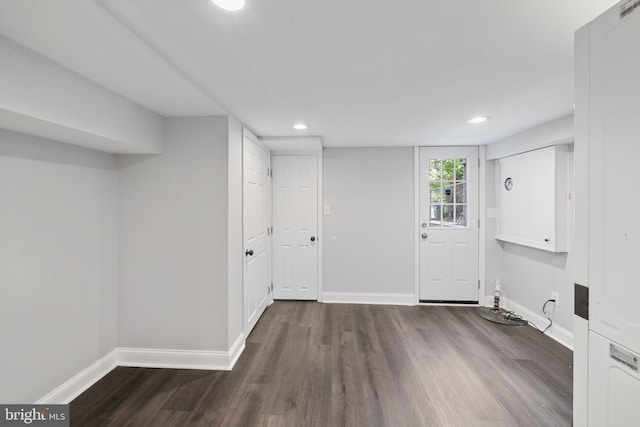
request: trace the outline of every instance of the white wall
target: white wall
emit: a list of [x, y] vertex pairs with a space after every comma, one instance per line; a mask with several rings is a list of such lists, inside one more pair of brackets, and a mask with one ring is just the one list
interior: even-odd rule
[[55, 139], [104, 151], [118, 153], [157, 153], [162, 152], [164, 118], [118, 94], [87, 79], [5, 38], [0, 37], [0, 56], [2, 60], [0, 71], [0, 127], [33, 135]]
[[[568, 218], [569, 240], [570, 244], [568, 253], [553, 253], [511, 243], [495, 241], [495, 221], [487, 219], [487, 227], [493, 227], [493, 232], [488, 231], [485, 246], [487, 250], [487, 278], [486, 295], [492, 295], [495, 280], [499, 278], [502, 282], [504, 297], [537, 314], [542, 316], [542, 304], [551, 297], [552, 290], [559, 293], [560, 305], [555, 308], [553, 318], [555, 324], [570, 332], [573, 330], [573, 261], [571, 244], [574, 237], [573, 228], [573, 209], [571, 200], [569, 204]], [[487, 146], [487, 158], [496, 158], [560, 143], [565, 143], [573, 135], [567, 136], [569, 116], [539, 126], [495, 143]], [[495, 179], [490, 176], [494, 168], [493, 161], [488, 161], [486, 170], [487, 178], [487, 208], [495, 208]], [[573, 150], [570, 149], [567, 165], [568, 188], [573, 192]], [[546, 327], [544, 322], [538, 327]], [[500, 249], [496, 251], [496, 244]]]
[[115, 156], [52, 141], [0, 130], [0, 336], [2, 340], [0, 355], [0, 403], [24, 403], [36, 401], [113, 349], [116, 344], [116, 289], [117, 182]]
[[519, 133], [495, 142], [486, 146], [486, 159], [493, 160], [553, 145], [572, 143], [574, 138], [573, 113], [539, 125]]
[[481, 168], [480, 173], [484, 173], [486, 190], [484, 190], [486, 207], [484, 221], [480, 221], [486, 227], [485, 234], [485, 289], [486, 295], [493, 295], [495, 281], [501, 278], [502, 262], [502, 247], [495, 238], [497, 226], [496, 209], [495, 170], [496, 169], [495, 160], [485, 161], [484, 168]]
[[330, 205], [332, 215], [324, 216], [324, 250], [323, 293], [385, 294], [415, 294], [414, 272], [414, 164], [412, 147], [394, 148], [325, 149], [323, 156], [323, 196], [325, 205]]
[[228, 230], [228, 152], [229, 138], [227, 117], [204, 117], [200, 118], [172, 118], [167, 120], [165, 150], [162, 155], [120, 155], [118, 229], [119, 266], [118, 325], [120, 347], [198, 350], [228, 350]]

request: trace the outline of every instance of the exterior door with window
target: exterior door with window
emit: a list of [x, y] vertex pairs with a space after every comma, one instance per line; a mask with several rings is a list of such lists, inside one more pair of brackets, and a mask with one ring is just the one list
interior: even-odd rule
[[419, 170], [420, 202], [420, 302], [444, 302], [477, 303], [479, 296], [478, 176], [478, 147], [421, 147], [420, 152]]

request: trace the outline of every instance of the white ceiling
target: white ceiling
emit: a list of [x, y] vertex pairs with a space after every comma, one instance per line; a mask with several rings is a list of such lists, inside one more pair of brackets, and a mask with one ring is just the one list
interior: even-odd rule
[[[617, 2], [613, 0], [395, 0], [249, 0], [240, 12], [225, 12], [206, 0], [1, 0], [0, 5], [0, 33], [165, 116], [222, 114], [228, 110], [260, 136], [321, 135], [325, 146], [456, 145], [488, 143], [573, 111], [573, 32]], [[469, 126], [464, 120], [481, 113], [492, 118], [483, 125]], [[294, 131], [291, 127], [298, 120], [309, 124], [308, 131]]]

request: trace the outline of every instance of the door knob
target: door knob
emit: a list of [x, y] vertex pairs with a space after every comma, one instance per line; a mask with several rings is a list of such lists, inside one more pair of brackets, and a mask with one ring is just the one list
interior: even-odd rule
[[426, 233], [422, 233], [421, 236], [423, 239], [427, 239], [428, 238], [428, 234]]
[[317, 239], [316, 238], [315, 236], [311, 236], [310, 239], [311, 242], [313, 242]]
[[251, 249], [249, 249], [245, 251], [245, 256], [252, 256], [254, 253], [255, 252]]

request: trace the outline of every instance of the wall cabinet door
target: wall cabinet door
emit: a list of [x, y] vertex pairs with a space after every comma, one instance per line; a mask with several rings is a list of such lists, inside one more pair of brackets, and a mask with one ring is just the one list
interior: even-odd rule
[[567, 243], [567, 208], [568, 198], [566, 169], [567, 163], [567, 146], [561, 145], [541, 149], [500, 159], [498, 161], [497, 175], [498, 217], [496, 239], [554, 252], [566, 252], [568, 247]]

